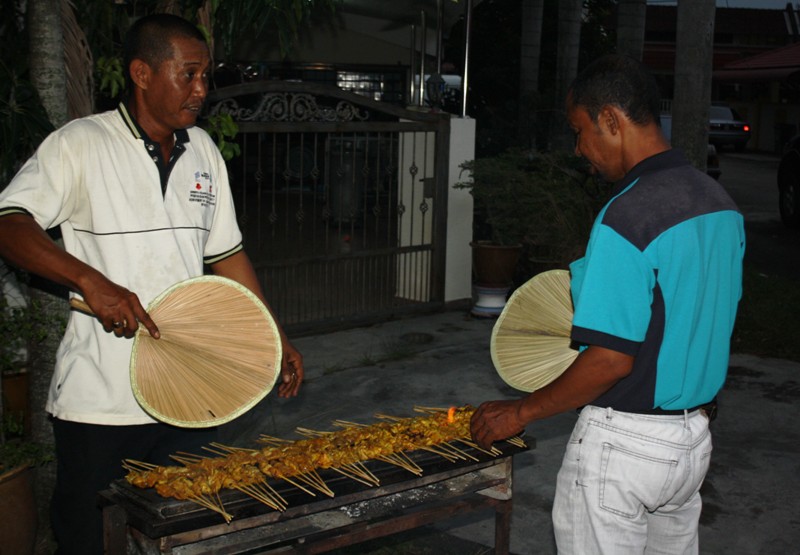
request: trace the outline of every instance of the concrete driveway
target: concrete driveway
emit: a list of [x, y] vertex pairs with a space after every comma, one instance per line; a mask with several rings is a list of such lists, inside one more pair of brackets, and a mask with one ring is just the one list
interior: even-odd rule
[[781, 222], [778, 207], [777, 169], [780, 159], [774, 155], [747, 152], [737, 153], [726, 151], [720, 155], [720, 165], [722, 172], [720, 182], [734, 199], [745, 217], [747, 238], [746, 261], [766, 274], [779, 275], [800, 281], [800, 230], [786, 228]]
[[[411, 416], [414, 405], [446, 407], [520, 395], [501, 381], [490, 360], [489, 342], [493, 321], [472, 318], [464, 312], [452, 311], [429, 316], [405, 319], [374, 326], [297, 339], [294, 344], [304, 353], [309, 376], [300, 397], [286, 401], [270, 395], [266, 401], [227, 427], [225, 442], [248, 446], [259, 432], [291, 439], [297, 426], [328, 431], [336, 418], [371, 423], [376, 413]], [[720, 397], [720, 415], [713, 425], [715, 449], [709, 473], [703, 489], [704, 509], [701, 521], [701, 553], [711, 555], [800, 553], [800, 479], [800, 380], [800, 364], [736, 354], [731, 361], [730, 377]], [[536, 448], [514, 457], [515, 475], [511, 549], [514, 554], [555, 554], [550, 515], [558, 468], [576, 415], [570, 412], [533, 425], [526, 432], [536, 441]], [[438, 554], [473, 555], [492, 552], [494, 519], [490, 513], [479, 513], [440, 525], [438, 533], [418, 533], [414, 542]], [[402, 553], [433, 553], [428, 551]]]

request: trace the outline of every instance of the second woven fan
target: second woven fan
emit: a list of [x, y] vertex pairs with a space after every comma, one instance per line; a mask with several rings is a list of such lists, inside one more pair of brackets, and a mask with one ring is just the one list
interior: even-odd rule
[[513, 293], [494, 326], [491, 338], [491, 356], [497, 372], [509, 386], [522, 391], [532, 392], [545, 386], [561, 375], [577, 356], [578, 352], [570, 347], [570, 335], [573, 311], [570, 293], [570, 274], [564, 270], [552, 270], [536, 275]]

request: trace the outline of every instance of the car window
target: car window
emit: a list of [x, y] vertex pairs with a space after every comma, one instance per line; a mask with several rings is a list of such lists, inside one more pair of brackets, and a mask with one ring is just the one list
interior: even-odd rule
[[731, 108], [724, 106], [713, 106], [713, 104], [710, 108], [710, 119], [740, 119], [737, 117], [735, 117]]

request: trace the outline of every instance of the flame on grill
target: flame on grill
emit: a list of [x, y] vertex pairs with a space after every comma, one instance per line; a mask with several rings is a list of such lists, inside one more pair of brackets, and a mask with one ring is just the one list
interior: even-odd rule
[[455, 422], [455, 417], [456, 407], [452, 406], [448, 409], [447, 414], [447, 420], [448, 424], [451, 424]]

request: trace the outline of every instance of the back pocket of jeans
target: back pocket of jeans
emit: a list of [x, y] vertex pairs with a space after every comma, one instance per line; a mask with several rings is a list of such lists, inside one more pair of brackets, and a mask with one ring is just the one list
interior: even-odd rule
[[599, 505], [604, 509], [627, 518], [635, 518], [643, 510], [653, 511], [669, 499], [675, 478], [675, 472], [678, 462], [673, 459], [664, 459], [605, 443], [603, 447]]

